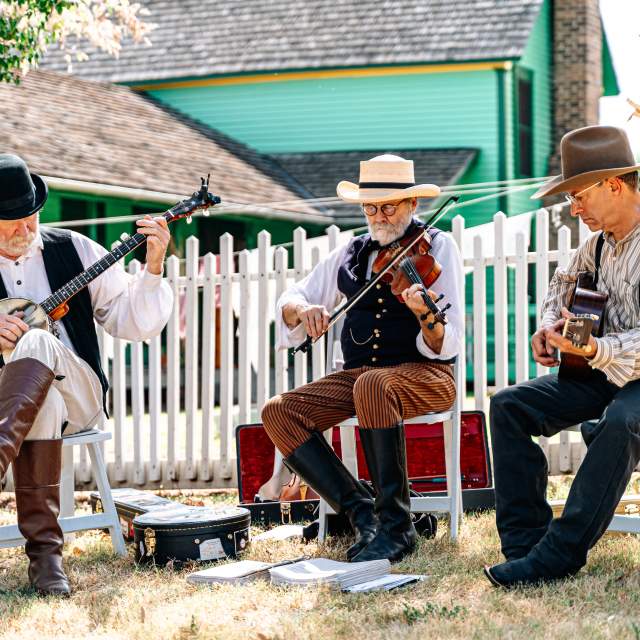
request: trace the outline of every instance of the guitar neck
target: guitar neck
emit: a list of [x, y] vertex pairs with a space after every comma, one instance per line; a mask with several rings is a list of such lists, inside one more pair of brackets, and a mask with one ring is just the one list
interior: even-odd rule
[[124, 257], [146, 242], [147, 236], [141, 233], [135, 233], [84, 271], [79, 274], [70, 281], [58, 289], [43, 301], [41, 305], [49, 316], [53, 310], [62, 305], [87, 286], [91, 282]]

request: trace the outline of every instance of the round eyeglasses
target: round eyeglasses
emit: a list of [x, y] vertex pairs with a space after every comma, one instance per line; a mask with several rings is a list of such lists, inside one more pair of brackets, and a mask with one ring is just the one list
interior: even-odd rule
[[400, 204], [396, 204], [386, 203], [379, 205], [369, 203], [362, 205], [362, 209], [365, 214], [370, 217], [375, 216], [378, 210], [386, 217], [392, 217], [396, 212]]
[[569, 204], [581, 208], [582, 204], [578, 198], [591, 189], [601, 184], [602, 181], [600, 181], [590, 186], [575, 194], [576, 195], [565, 194], [565, 199]]

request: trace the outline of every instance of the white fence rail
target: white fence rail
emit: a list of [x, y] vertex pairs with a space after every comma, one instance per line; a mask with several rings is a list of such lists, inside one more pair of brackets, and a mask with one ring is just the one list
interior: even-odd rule
[[[164, 334], [146, 344], [130, 344], [101, 335], [105, 368], [111, 381], [109, 396], [112, 417], [101, 426], [112, 429], [115, 436], [105, 452], [113, 486], [184, 488], [235, 486], [235, 426], [258, 420], [260, 411], [268, 397], [325, 374], [325, 348], [320, 340], [308, 355], [274, 352], [273, 317], [276, 297], [293, 281], [299, 279], [341, 240], [339, 229], [332, 226], [324, 238], [307, 240], [303, 229], [295, 231], [292, 250], [271, 247], [269, 232], [259, 233], [257, 250], [234, 253], [234, 238], [226, 233], [220, 238], [220, 259], [210, 254], [200, 258], [197, 238], [188, 239], [184, 264], [175, 257], [168, 258], [166, 275], [179, 303], [175, 305]], [[531, 366], [529, 343], [533, 307], [538, 313], [555, 265], [567, 263], [571, 252], [569, 229], [560, 229], [557, 249], [549, 250], [548, 212], [541, 208], [535, 216], [535, 252], [527, 250], [527, 234], [518, 231], [512, 239], [506, 231], [507, 219], [501, 212], [494, 216], [492, 243], [484, 236], [472, 237], [473, 254], [464, 257], [467, 280], [467, 352], [462, 355], [462, 368], [469, 358], [467, 408], [488, 409], [489, 393], [544, 371]], [[551, 442], [542, 440], [552, 473], [575, 471], [585, 451], [576, 434], [565, 434]], [[76, 477], [79, 488], [91, 481], [90, 468], [84, 452], [76, 459]], [[464, 220], [460, 215], [453, 220], [453, 235], [460, 248], [475, 230], [464, 228]], [[134, 261], [129, 267], [133, 272], [140, 266]], [[494, 335], [493, 345], [488, 344], [487, 335]]]

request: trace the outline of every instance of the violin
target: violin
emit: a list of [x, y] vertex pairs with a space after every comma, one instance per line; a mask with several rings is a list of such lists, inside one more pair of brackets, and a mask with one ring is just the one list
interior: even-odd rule
[[[427, 326], [431, 331], [438, 322], [443, 325], [447, 323], [445, 315], [446, 310], [451, 307], [450, 303], [441, 309], [436, 304], [445, 297], [442, 293], [435, 301], [427, 294], [427, 289], [437, 280], [442, 270], [441, 266], [430, 252], [431, 248], [431, 239], [425, 229], [421, 229], [418, 234], [396, 241], [381, 249], [372, 266], [372, 273], [377, 274], [383, 271], [387, 265], [408, 246], [410, 247], [403, 257], [394, 263], [391, 268], [382, 275], [381, 280], [390, 285], [392, 293], [403, 303], [402, 292], [414, 284], [419, 284], [423, 286], [421, 294], [426, 305], [433, 317]], [[420, 320], [425, 321], [429, 314], [421, 314]]]
[[[294, 353], [301, 352], [306, 353], [310, 346], [320, 338], [370, 290], [379, 282], [390, 278], [393, 293], [403, 302], [401, 292], [413, 284], [422, 284], [424, 288], [422, 292], [423, 299], [434, 319], [427, 326], [431, 331], [437, 323], [446, 324], [444, 312], [452, 305], [449, 304], [440, 311], [436, 303], [443, 298], [443, 294], [434, 302], [425, 290], [440, 276], [441, 266], [429, 252], [431, 244], [426, 230], [448, 212], [446, 211], [458, 201], [458, 196], [450, 196], [438, 209], [420, 232], [412, 237], [398, 241], [382, 249], [374, 262], [373, 271], [377, 274], [363, 287], [330, 316], [327, 329], [315, 339], [309, 336], [294, 349]], [[420, 316], [421, 321], [426, 320], [428, 313]], [[409, 255], [411, 259], [405, 261]]]

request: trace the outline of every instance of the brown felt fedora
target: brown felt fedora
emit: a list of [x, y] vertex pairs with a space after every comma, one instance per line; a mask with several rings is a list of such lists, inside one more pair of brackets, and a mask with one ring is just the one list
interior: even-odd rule
[[640, 165], [635, 160], [625, 131], [617, 127], [597, 125], [573, 130], [564, 135], [561, 141], [561, 158], [562, 174], [551, 179], [530, 197], [533, 199], [580, 189], [605, 179], [621, 175], [640, 169]]
[[337, 186], [337, 195], [346, 202], [357, 203], [375, 202], [382, 203], [402, 199], [416, 197], [434, 197], [440, 194], [440, 188], [432, 184], [415, 184], [413, 162], [391, 154], [384, 154], [365, 161], [360, 161], [360, 170], [359, 183], [354, 183], [347, 181], [341, 181]]

